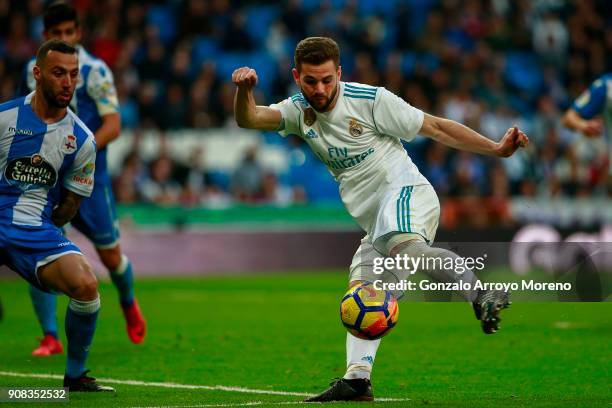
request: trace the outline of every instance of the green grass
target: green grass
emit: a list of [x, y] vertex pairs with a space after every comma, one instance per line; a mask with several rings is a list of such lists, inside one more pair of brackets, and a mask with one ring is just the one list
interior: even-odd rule
[[[103, 305], [89, 363], [93, 376], [119, 379], [206, 385], [221, 385], [260, 389], [313, 393], [321, 391], [331, 378], [343, 375], [345, 332], [338, 319], [338, 302], [347, 280], [343, 273], [292, 273], [281, 275], [250, 277], [139, 280], [137, 284], [138, 297], [149, 324], [148, 337], [143, 345], [135, 346], [128, 342], [114, 289], [106, 282], [101, 287]], [[489, 407], [493, 406], [612, 407], [611, 369], [612, 355], [612, 303], [516, 303], [503, 314], [502, 332], [492, 336], [482, 335], [469, 305], [462, 303], [431, 303], [401, 302], [398, 328], [384, 339], [378, 354], [373, 376], [375, 395], [379, 397], [410, 398], [410, 401], [380, 403], [375, 406]], [[5, 308], [5, 318], [0, 324], [0, 371], [63, 374], [64, 356], [33, 358], [29, 356], [39, 332], [24, 282], [20, 280], [0, 280], [0, 296]], [[251, 401], [263, 401], [265, 407], [274, 402], [299, 401], [301, 397], [248, 394], [215, 390], [191, 390], [123, 385], [116, 385], [117, 395], [71, 395], [70, 406], [172, 406], [245, 403]], [[58, 387], [61, 381], [0, 376], [0, 387]], [[60, 299], [61, 328], [66, 299]], [[340, 404], [344, 406], [365, 406], [361, 404]]]

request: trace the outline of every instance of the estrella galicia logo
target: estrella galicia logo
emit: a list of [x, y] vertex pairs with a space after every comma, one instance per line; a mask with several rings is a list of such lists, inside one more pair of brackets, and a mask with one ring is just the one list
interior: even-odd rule
[[23, 157], [14, 159], [9, 162], [5, 169], [4, 176], [9, 184], [17, 186], [25, 191], [36, 188], [43, 187], [51, 188], [55, 186], [58, 177], [56, 171], [50, 163], [45, 160], [40, 154], [35, 154], [29, 157]]

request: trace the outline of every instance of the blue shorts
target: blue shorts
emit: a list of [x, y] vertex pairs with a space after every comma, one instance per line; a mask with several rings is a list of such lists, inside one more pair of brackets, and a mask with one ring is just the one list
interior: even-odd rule
[[114, 198], [109, 177], [101, 176], [100, 180], [96, 179], [92, 195], [88, 198], [82, 200], [79, 210], [76, 216], [72, 219], [71, 224], [82, 233], [94, 244], [96, 248], [102, 249], [111, 248], [117, 245], [119, 241], [119, 231]]
[[42, 286], [38, 279], [37, 272], [39, 268], [69, 253], [81, 253], [80, 249], [63, 235], [59, 228], [51, 224], [46, 223], [40, 226], [21, 226], [0, 222], [0, 264], [5, 264], [19, 274], [30, 283], [41, 290], [49, 292], [50, 290]]

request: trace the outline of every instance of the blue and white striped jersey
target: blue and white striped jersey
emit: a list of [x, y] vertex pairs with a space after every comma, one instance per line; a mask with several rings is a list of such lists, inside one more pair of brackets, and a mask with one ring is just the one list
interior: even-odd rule
[[591, 119], [597, 115], [602, 114], [609, 138], [612, 133], [612, 73], [608, 73], [603, 75], [594, 81], [587, 90], [586, 90], [573, 102], [572, 107], [583, 119]]
[[[72, 109], [94, 134], [100, 127], [102, 123], [102, 116], [112, 113], [118, 112], [119, 108], [117, 94], [111, 69], [100, 59], [96, 58], [90, 54], [81, 46], [77, 45], [80, 74], [76, 89], [70, 104]], [[21, 86], [23, 94], [33, 91], [36, 85], [32, 70], [36, 59], [32, 59], [27, 65], [25, 76], [25, 84]], [[97, 152], [96, 167], [96, 178], [100, 180], [103, 175], [107, 175], [106, 147]]]
[[54, 207], [59, 203], [61, 186], [83, 197], [89, 197], [93, 189], [96, 154], [95, 140], [92, 133], [69, 108], [65, 117], [56, 123], [46, 125], [34, 112], [30, 103], [34, 92], [29, 95], [0, 104], [0, 226], [9, 223], [18, 225], [39, 226], [45, 223], [51, 223], [51, 214]]

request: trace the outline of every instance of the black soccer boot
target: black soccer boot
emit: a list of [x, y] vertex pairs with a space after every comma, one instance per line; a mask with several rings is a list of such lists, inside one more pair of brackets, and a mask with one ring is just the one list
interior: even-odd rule
[[509, 293], [504, 291], [492, 290], [481, 290], [478, 294], [476, 301], [472, 303], [474, 310], [476, 319], [480, 320], [482, 329], [485, 334], [492, 334], [499, 330], [499, 324], [501, 321], [499, 314], [502, 309], [508, 308], [510, 304], [509, 299]]
[[97, 383], [95, 379], [86, 375], [90, 370], [86, 370], [77, 378], [71, 378], [66, 375], [64, 376], [63, 387], [68, 389], [69, 392], [115, 392], [114, 388], [108, 386], [104, 386]]
[[349, 379], [339, 378], [330, 383], [330, 387], [328, 389], [317, 395], [306, 399], [305, 402], [319, 402], [342, 401], [372, 401], [374, 400], [372, 387], [369, 379]]

